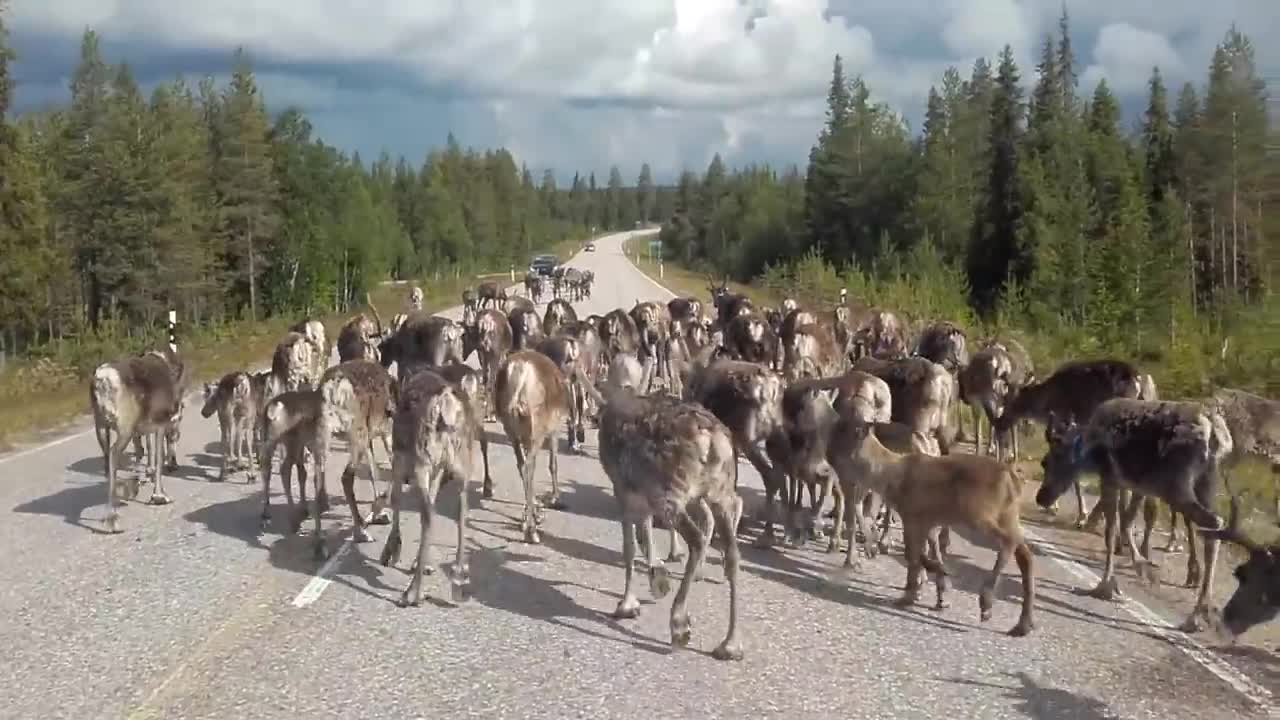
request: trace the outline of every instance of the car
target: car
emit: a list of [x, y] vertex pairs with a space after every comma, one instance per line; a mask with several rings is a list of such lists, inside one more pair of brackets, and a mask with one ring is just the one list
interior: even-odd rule
[[585, 252], [594, 252], [596, 249], [594, 242], [588, 242], [585, 247]]
[[529, 272], [544, 276], [550, 276], [559, 264], [558, 256], [545, 254], [536, 256], [532, 260], [529, 267]]

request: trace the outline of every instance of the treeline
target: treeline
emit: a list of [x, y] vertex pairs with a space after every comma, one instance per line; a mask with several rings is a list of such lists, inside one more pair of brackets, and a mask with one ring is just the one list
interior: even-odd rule
[[[1081, 352], [1129, 352], [1156, 359], [1182, 351], [1203, 354], [1232, 336], [1230, 355], [1269, 375], [1273, 384], [1280, 371], [1273, 349], [1280, 345], [1275, 288], [1280, 231], [1267, 205], [1276, 203], [1280, 172], [1275, 153], [1280, 144], [1268, 126], [1265, 85], [1257, 73], [1252, 42], [1233, 26], [1215, 51], [1203, 90], [1188, 82], [1171, 97], [1158, 68], [1151, 72], [1148, 107], [1134, 127], [1123, 125], [1116, 99], [1104, 80], [1082, 98], [1066, 14], [1056, 34], [1046, 37], [1029, 94], [1008, 46], [994, 64], [979, 58], [967, 78], [951, 67], [929, 94], [922, 134], [914, 137], [902, 117], [873, 98], [862, 78], [846, 78], [840, 58], [835, 58], [824, 125], [810, 153], [806, 172], [750, 167], [729, 174], [717, 156], [701, 178], [687, 172], [679, 181], [676, 213], [662, 228], [668, 252], [694, 266], [727, 270], [739, 280], [758, 278], [803, 285], [795, 270], [814, 263], [787, 261], [808, 251], [855, 285], [898, 277], [914, 278], [921, 298], [930, 283], [959, 288], [953, 313], [1051, 335], [1059, 346]], [[1179, 380], [1189, 385], [1204, 381], [1212, 370], [1203, 364]], [[947, 277], [922, 277], [922, 267]]]
[[569, 240], [670, 215], [672, 192], [656, 187], [647, 164], [635, 183], [625, 184], [616, 166], [602, 187], [592, 175], [574, 177], [571, 187], [559, 189], [550, 169], [537, 179], [507, 151], [463, 149], [453, 137], [421, 162], [384, 155], [369, 163], [322, 142], [300, 109], [270, 115], [246, 54], [235, 54], [230, 80], [222, 87], [206, 76], [193, 85], [180, 77], [144, 95], [127, 63], [110, 64], [103, 58], [97, 33], [85, 31], [66, 106], [11, 119], [13, 52], [0, 25], [0, 326], [0, 350], [34, 349], [65, 340], [153, 332], [173, 307], [185, 325], [206, 326], [230, 321], [348, 310], [377, 281], [525, 267], [530, 254]]

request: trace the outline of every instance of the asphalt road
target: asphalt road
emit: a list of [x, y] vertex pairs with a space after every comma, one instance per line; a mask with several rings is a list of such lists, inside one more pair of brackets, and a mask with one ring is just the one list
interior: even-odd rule
[[[728, 594], [713, 551], [708, 581], [695, 584], [689, 603], [695, 631], [689, 650], [671, 650], [667, 624], [671, 597], [654, 603], [643, 593], [640, 619], [618, 622], [609, 617], [622, 591], [621, 544], [612, 495], [596, 459], [595, 431], [588, 430], [585, 456], [560, 458], [567, 511], [547, 511], [541, 547], [520, 543], [517, 476], [505, 438], [491, 444], [497, 498], [483, 502], [472, 488], [472, 603], [452, 607], [443, 573], [425, 581], [432, 600], [415, 609], [395, 606], [417, 539], [416, 515], [407, 517], [404, 563], [385, 569], [376, 562], [388, 528], [373, 526], [374, 543], [352, 545], [335, 469], [328, 477], [335, 510], [324, 521], [333, 560], [318, 568], [306, 539], [258, 529], [258, 481], [214, 483], [220, 453], [216, 424], [188, 407], [179, 454], [181, 473], [167, 482], [173, 504], [157, 507], [136, 503], [122, 509], [122, 535], [100, 535], [105, 512], [101, 456], [90, 433], [0, 458], [0, 578], [1, 718], [397, 718], [482, 716], [493, 718], [857, 717], [862, 718], [1192, 718], [1267, 717], [1280, 674], [1271, 656], [1218, 653], [1146, 623], [1183, 619], [1160, 608], [1103, 602], [1075, 594], [1076, 587], [1091, 586], [1097, 565], [1081, 566], [1044, 532], [1035, 558], [1040, 590], [1034, 633], [1018, 640], [1003, 633], [1016, 622], [1021, 585], [1011, 562], [990, 623], [979, 624], [976, 591], [995, 554], [957, 537], [951, 567], [958, 575], [948, 611], [893, 607], [905, 578], [899, 552], [864, 563], [861, 573], [849, 577], [815, 543], [806, 548], [764, 551], [749, 547], [758, 525], [743, 520], [742, 662], [721, 663], [708, 656], [725, 632]], [[595, 295], [578, 310], [600, 312], [641, 299], [670, 297], [621, 256], [622, 235], [614, 235], [572, 261], [596, 273]], [[450, 560], [457, 500], [447, 494], [434, 537], [437, 561]], [[743, 465], [742, 485], [749, 513], [761, 500], [759, 477]], [[1120, 564], [1121, 583], [1134, 583], [1130, 567]], [[357, 497], [370, 500], [363, 481]]]

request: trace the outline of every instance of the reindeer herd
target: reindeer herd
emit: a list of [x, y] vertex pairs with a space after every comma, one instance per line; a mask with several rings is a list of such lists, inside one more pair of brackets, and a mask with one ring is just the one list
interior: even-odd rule
[[[358, 542], [371, 542], [370, 525], [391, 524], [380, 562], [399, 562], [404, 488], [410, 488], [420, 507], [421, 536], [401, 605], [420, 604], [424, 574], [434, 572], [428, 540], [440, 491], [447, 485], [461, 497], [455, 560], [448, 575], [457, 595], [470, 581], [467, 559], [467, 487], [478, 481], [485, 500], [495, 497], [484, 422], [499, 422], [514, 452], [523, 499], [519, 528], [526, 543], [539, 543], [545, 510], [562, 510], [558, 457], [562, 432], [568, 453], [582, 453], [587, 422], [598, 427], [598, 460], [612, 483], [622, 529], [625, 582], [616, 617], [635, 618], [640, 608], [633, 582], [637, 543], [643, 548], [650, 592], [659, 599], [671, 591], [671, 578], [657, 555], [654, 524], [670, 531], [669, 562], [688, 554], [669, 617], [673, 644], [684, 645], [691, 635], [686, 599], [714, 539], [721, 554], [730, 597], [728, 634], [712, 654], [721, 660], [743, 657], [738, 634], [740, 498], [737, 459], [744, 456], [762, 478], [765, 500], [756, 545], [797, 547], [821, 539], [851, 569], [889, 550], [888, 532], [896, 517], [908, 570], [901, 606], [917, 603], [925, 570], [934, 581], [937, 608], [946, 607], [950, 528], [966, 528], [989, 538], [998, 554], [979, 596], [980, 619], [990, 620], [996, 587], [1011, 556], [1022, 574], [1022, 614], [1009, 634], [1022, 637], [1034, 629], [1035, 568], [1019, 515], [1025, 478], [1015, 468], [1020, 423], [1041, 423], [1048, 446], [1036, 503], [1049, 510], [1069, 488], [1076, 492], [1079, 528], [1091, 523], [1078, 482], [1082, 472], [1099, 474], [1106, 557], [1097, 598], [1119, 594], [1114, 568], [1120, 531], [1139, 575], [1151, 577], [1150, 538], [1161, 502], [1173, 513], [1169, 550], [1176, 546], [1177, 518], [1184, 520], [1190, 553], [1185, 586], [1199, 590], [1196, 608], [1182, 627], [1192, 632], [1217, 619], [1209, 600], [1219, 539], [1248, 548], [1250, 558], [1234, 570], [1239, 586], [1223, 610], [1221, 626], [1237, 635], [1280, 610], [1280, 549], [1249, 540], [1240, 529], [1235, 497], [1226, 524], [1214, 511], [1219, 475], [1246, 454], [1280, 459], [1280, 403], [1232, 388], [1195, 401], [1159, 400], [1151, 377], [1123, 359], [1069, 361], [1040, 380], [1025, 349], [1007, 336], [972, 342], [957, 324], [938, 320], [912, 337], [898, 313], [842, 299], [828, 308], [807, 308], [791, 300], [766, 309], [712, 281], [710, 306], [691, 296], [579, 317], [570, 301], [590, 297], [590, 274], [558, 267], [552, 299], [539, 311], [542, 277], [525, 277], [526, 298], [490, 282], [465, 292], [461, 321], [426, 313], [416, 287], [407, 308], [385, 325], [373, 304], [343, 325], [335, 342], [340, 363], [330, 368], [324, 326], [314, 319], [298, 323], [280, 340], [268, 372], [233, 372], [204, 387], [202, 417], [217, 415], [224, 449], [220, 481], [236, 469], [260, 475], [263, 527], [269, 526], [272, 459], [279, 456], [289, 534], [311, 517], [315, 557], [327, 556], [320, 520], [327, 507], [326, 464], [334, 435], [345, 440], [349, 456], [340, 478]], [[166, 503], [161, 458], [172, 459], [191, 371], [171, 348], [102, 365], [93, 374], [90, 396], [108, 480], [108, 531], [119, 532], [117, 463], [131, 440], [153, 483], [152, 503]], [[366, 472], [374, 502], [367, 517], [357, 508], [356, 472]], [[957, 452], [966, 406], [971, 408], [975, 454]], [[537, 455], [548, 456], [549, 494], [537, 498]], [[1129, 530], [1140, 507], [1147, 523], [1140, 547]], [[375, 449], [389, 458], [391, 472], [380, 489]], [[834, 505], [829, 528], [822, 513], [829, 495]], [[137, 497], [138, 479], [122, 495]], [[1203, 568], [1194, 540], [1203, 543]]]

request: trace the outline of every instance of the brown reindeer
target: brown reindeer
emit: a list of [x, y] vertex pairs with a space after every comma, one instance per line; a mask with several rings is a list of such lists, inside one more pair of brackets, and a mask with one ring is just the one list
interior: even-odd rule
[[[521, 525], [526, 543], [540, 544], [538, 528], [542, 513], [535, 501], [536, 454], [546, 445], [548, 449], [552, 490], [546, 506], [556, 509], [564, 508], [559, 492], [557, 451], [558, 427], [568, 419], [572, 400], [568, 382], [552, 360], [542, 353], [532, 350], [520, 350], [510, 354], [499, 370], [495, 388], [496, 412], [515, 453], [518, 471], [521, 477], [525, 502]], [[492, 489], [486, 486], [485, 497], [492, 497]]]
[[508, 316], [512, 339], [512, 350], [526, 350], [533, 349], [543, 338], [542, 324], [537, 314], [536, 310], [519, 308], [515, 310]]
[[234, 371], [225, 375], [215, 383], [207, 383], [204, 388], [201, 416], [207, 419], [217, 412], [223, 452], [223, 458], [217, 481], [225, 481], [229, 470], [233, 468], [250, 470], [255, 453], [254, 440], [259, 411], [263, 403], [262, 396], [263, 387], [255, 383], [252, 374], [240, 371]]
[[[270, 482], [272, 471], [271, 458], [279, 446], [283, 448], [280, 470], [288, 508], [288, 527], [290, 533], [298, 533], [304, 519], [309, 515], [314, 519], [314, 551], [317, 556], [326, 556], [320, 521], [323, 504], [323, 482], [318, 470], [313, 474], [316, 487], [312, 507], [308, 509], [307, 504], [305, 459], [308, 453], [317, 464], [326, 443], [321, 437], [323, 402], [319, 391], [307, 389], [282, 392], [269, 399], [262, 412], [263, 441], [258, 462], [263, 495], [260, 519], [264, 530], [270, 522]], [[295, 506], [292, 490], [292, 472], [297, 469], [301, 504]]]
[[[163, 489], [161, 460], [166, 456], [166, 432], [178, 419], [190, 370], [172, 353], [150, 352], [143, 355], [100, 365], [94, 371], [90, 385], [90, 402], [94, 418], [95, 432], [106, 466], [108, 514], [106, 520], [106, 532], [120, 533], [118, 506], [121, 499], [116, 483], [119, 459], [135, 435], [149, 434], [152, 449], [148, 465], [154, 484], [150, 504], [161, 505], [171, 502]], [[137, 497], [139, 478], [134, 478], [127, 493], [128, 498]]]
[[653, 302], [637, 302], [629, 313], [636, 327], [642, 360], [651, 360], [652, 371], [647, 382], [646, 393], [651, 391], [656, 376], [661, 377], [666, 387], [670, 389], [672, 384], [668, 343], [671, 319], [668, 308], [663, 303]]
[[562, 299], [556, 298], [547, 304], [542, 323], [542, 331], [544, 336], [549, 337], [556, 335], [567, 325], [576, 323], [578, 319], [576, 312], [570, 303]]
[[489, 401], [493, 396], [493, 389], [498, 369], [507, 355], [512, 351], [514, 343], [509, 319], [499, 310], [488, 309], [478, 312], [470, 322], [464, 319], [464, 344], [462, 357], [464, 361], [474, 352], [484, 381], [485, 393], [484, 398], [473, 398], [472, 407], [488, 421], [493, 417], [493, 409]]
[[418, 553], [411, 569], [412, 577], [398, 604], [403, 607], [420, 605], [422, 596], [423, 575], [432, 572], [430, 537], [438, 493], [442, 487], [452, 481], [459, 494], [458, 528], [451, 582], [456, 600], [460, 599], [470, 581], [465, 549], [468, 519], [468, 488], [474, 478], [474, 452], [477, 438], [482, 432], [467, 395], [456, 386], [431, 370], [422, 370], [403, 383], [394, 413], [393, 428], [392, 527], [380, 557], [383, 566], [399, 561], [402, 543], [400, 529], [401, 487], [411, 483], [421, 505]]
[[[925, 556], [931, 534], [938, 528], [959, 525], [988, 536], [997, 544], [997, 555], [992, 571], [979, 594], [980, 621], [990, 621], [993, 601], [1004, 568], [1011, 554], [1017, 561], [1023, 585], [1022, 609], [1017, 624], [1007, 632], [1014, 637], [1026, 636], [1034, 627], [1033, 613], [1035, 594], [1033, 557], [1020, 525], [1019, 506], [1023, 482], [1010, 466], [989, 457], [961, 454], [934, 456], [921, 453], [899, 454], [883, 446], [872, 424], [844, 417], [837, 422], [830, 449], [834, 466], [840, 468], [842, 485], [847, 475], [856, 475], [868, 486], [876, 490], [901, 517], [907, 565], [907, 578], [903, 596], [895, 604], [908, 607], [918, 600], [922, 569], [933, 573], [937, 590], [937, 609], [945, 608], [946, 570], [940, 558]], [[856, 488], [848, 486], [851, 496]]]
[[452, 362], [464, 362], [464, 327], [450, 319], [427, 314], [421, 311], [410, 313], [403, 323], [380, 347], [381, 364], [387, 369], [396, 364], [398, 377], [402, 382], [417, 369], [442, 366]]
[[505, 288], [501, 286], [497, 281], [489, 280], [480, 283], [476, 288], [476, 297], [478, 301], [478, 309], [483, 309], [487, 307], [496, 307], [508, 298]]

